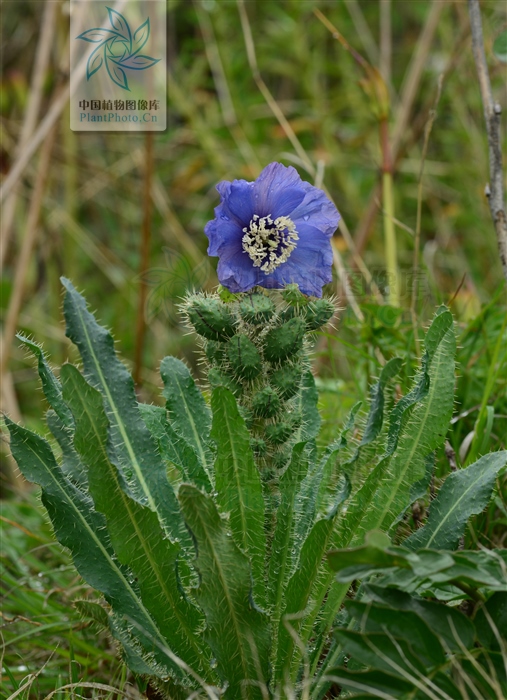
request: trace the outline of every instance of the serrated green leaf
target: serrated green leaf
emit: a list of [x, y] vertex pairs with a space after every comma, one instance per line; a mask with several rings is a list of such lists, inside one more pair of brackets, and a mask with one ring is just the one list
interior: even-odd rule
[[[387, 531], [410, 503], [412, 485], [422, 479], [425, 474], [426, 459], [444, 440], [453, 408], [454, 392], [454, 363], [455, 341], [452, 315], [443, 306], [437, 313], [426, 335], [425, 348], [420, 371], [413, 389], [397, 403], [391, 415], [385, 455], [372, 471], [361, 487], [350, 499], [345, 517], [341, 519], [333, 540], [333, 547], [339, 548], [361, 544], [367, 532], [378, 529]], [[320, 589], [313, 594], [320, 602], [327, 596], [320, 626], [320, 635], [323, 640], [345, 596], [344, 584], [332, 581], [332, 576], [328, 575], [327, 580], [323, 577]]]
[[166, 400], [166, 405], [169, 412], [171, 424], [174, 429], [195, 451], [211, 483], [213, 482], [211, 467], [213, 459], [209, 444], [209, 438], [211, 426], [211, 413], [201, 392], [196, 385], [187, 366], [180, 360], [174, 357], [165, 357], [161, 363], [160, 371], [164, 386], [163, 394]]
[[83, 618], [90, 620], [98, 624], [102, 629], [107, 629], [109, 625], [109, 616], [107, 610], [99, 603], [86, 600], [77, 600], [72, 603], [73, 607], [78, 611]]
[[62, 451], [62, 460], [61, 467], [64, 474], [83, 490], [86, 490], [87, 476], [85, 467], [75, 449], [72, 441], [74, 428], [71, 429], [65, 426], [55, 411], [49, 410], [46, 414], [46, 422], [51, 432], [57, 441]]
[[308, 371], [303, 374], [301, 386], [294, 402], [295, 406], [295, 410], [301, 413], [302, 421], [301, 425], [296, 432], [294, 442], [304, 442], [312, 439], [316, 437], [320, 429], [321, 419], [318, 409], [318, 393], [312, 373]]
[[336, 516], [336, 511], [328, 517], [317, 521], [313, 526], [301, 549], [298, 565], [287, 586], [285, 597], [285, 605], [279, 628], [277, 663], [280, 670], [280, 680], [282, 680], [286, 672], [292, 671], [291, 676], [297, 676], [301, 653], [300, 648], [295, 645], [294, 635], [289, 632], [288, 625], [297, 635], [303, 622], [302, 613], [308, 605], [311, 593], [319, 576], [326, 575], [321, 566], [325, 553], [329, 546]]
[[113, 339], [108, 331], [97, 323], [93, 315], [88, 311], [86, 301], [75, 289], [69, 280], [62, 278], [62, 282], [67, 291], [64, 302], [64, 313], [67, 325], [66, 334], [77, 345], [83, 361], [85, 376], [91, 385], [100, 391], [104, 399], [104, 405], [111, 428], [111, 438], [117, 460], [132, 496], [142, 504], [146, 504], [157, 514], [166, 531], [174, 538], [185, 537], [177, 502], [165, 471], [165, 466], [157, 451], [155, 443], [140, 416], [132, 378], [126, 368], [116, 356]]
[[250, 435], [240, 414], [233, 394], [223, 386], [213, 390], [211, 402], [213, 417], [211, 436], [218, 448], [214, 467], [217, 497], [217, 502], [222, 512], [229, 514], [229, 525], [234, 539], [243, 552], [248, 555], [252, 572], [254, 597], [258, 604], [264, 605], [266, 601], [266, 590], [264, 572], [266, 541], [264, 529], [264, 513], [265, 509], [260, 476], [255, 463], [250, 445]]
[[358, 401], [350, 411], [340, 436], [325, 449], [320, 459], [314, 468], [310, 470], [303, 482], [298, 499], [297, 509], [298, 513], [298, 532], [302, 541], [306, 537], [309, 527], [313, 524], [316, 514], [324, 508], [333, 507], [337, 496], [337, 492], [343, 485], [343, 480], [347, 478], [346, 474], [340, 473], [336, 474], [336, 463], [338, 453], [346, 448], [348, 444], [348, 433], [353, 429], [356, 416], [362, 404]]
[[285, 591], [288, 579], [293, 570], [293, 563], [295, 539], [295, 499], [298, 488], [301, 483], [308, 468], [308, 453], [305, 449], [306, 443], [298, 443], [293, 448], [290, 462], [280, 481], [279, 487], [280, 493], [280, 502], [276, 512], [276, 521], [268, 567], [268, 589], [272, 608], [271, 617], [273, 628], [273, 639], [272, 648], [275, 662], [279, 630]]
[[370, 395], [370, 408], [365, 429], [360, 443], [358, 447], [357, 456], [359, 453], [360, 448], [372, 443], [379, 435], [383, 425], [384, 417], [384, 408], [385, 400], [384, 393], [387, 385], [400, 371], [402, 364], [402, 358], [391, 358], [382, 369], [378, 380], [371, 390]]
[[197, 553], [196, 566], [200, 574], [200, 584], [194, 593], [206, 615], [207, 627], [205, 635], [216, 657], [218, 671], [228, 685], [224, 698], [234, 700], [243, 697], [249, 700], [263, 697], [258, 684], [268, 682], [269, 628], [268, 617], [254, 605], [252, 598], [251, 575], [249, 561], [234, 542], [224, 520], [220, 516], [211, 498], [192, 486], [183, 484], [178, 494], [185, 520], [194, 538]]
[[11, 437], [11, 451], [26, 479], [41, 485], [42, 489], [42, 501], [53, 523], [55, 534], [59, 541], [70, 550], [77, 570], [90, 585], [99, 590], [122, 619], [126, 617], [135, 621], [139, 628], [138, 639], [151, 661], [148, 665], [152, 674], [160, 676], [166, 675], [169, 667], [179, 672], [168, 658], [153, 642], [153, 638], [164, 641], [136, 591], [129, 581], [131, 574], [127, 568], [117, 563], [108, 536], [103, 515], [95, 511], [90, 497], [83, 493], [66, 478], [57, 464], [50, 447], [46, 440], [5, 418]]
[[22, 342], [24, 346], [30, 350], [37, 359], [38, 365], [38, 372], [44, 394], [49, 404], [66, 428], [73, 429], [73, 422], [72, 415], [62, 398], [61, 384], [52, 371], [47, 361], [44, 353], [42, 347], [22, 334], [17, 334], [16, 338]]
[[194, 484], [207, 491], [211, 491], [211, 483], [195, 451], [174, 429], [167, 419], [167, 412], [165, 408], [152, 405], [140, 404], [139, 408], [142, 418], [156, 441], [161, 457], [177, 467], [184, 480]]
[[412, 485], [424, 477], [427, 457], [444, 441], [453, 406], [455, 340], [452, 317], [448, 311], [437, 315], [427, 334], [426, 349], [422, 364], [422, 370], [415, 387], [408, 395], [399, 401], [393, 412], [387, 444], [387, 454], [374, 469], [359, 491], [354, 496], [346, 517], [343, 521], [335, 542], [360, 542], [367, 532], [377, 529], [387, 531], [410, 503]]
[[176, 567], [181, 545], [169, 541], [164, 535], [156, 514], [129, 497], [121, 475], [114, 464], [114, 452], [109, 444], [108, 431], [108, 421], [104, 411], [102, 396], [98, 391], [89, 385], [74, 366], [67, 364], [62, 367], [61, 374], [64, 397], [73, 413], [76, 426], [75, 441], [76, 448], [88, 467], [89, 488], [97, 510], [105, 515], [112, 544], [120, 562], [130, 567], [135, 574], [143, 603], [166, 641], [166, 646], [190, 666], [201, 673], [205, 672], [206, 651], [198, 642], [197, 634], [203, 621], [200, 612], [185, 599], [180, 591]]
[[459, 470], [449, 475], [440, 489], [436, 498], [431, 504], [430, 512], [427, 523], [404, 541], [403, 545], [413, 550], [419, 548], [452, 549], [456, 547], [468, 520], [472, 515], [480, 513], [487, 506], [497, 477], [507, 464], [507, 451], [500, 451], [485, 455], [476, 462], [465, 469]]

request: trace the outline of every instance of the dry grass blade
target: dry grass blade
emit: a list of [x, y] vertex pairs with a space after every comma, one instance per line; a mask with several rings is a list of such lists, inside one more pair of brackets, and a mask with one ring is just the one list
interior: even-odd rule
[[[43, 146], [40, 156], [34, 190], [28, 212], [24, 236], [15, 272], [14, 279], [3, 331], [0, 341], [0, 361], [1, 409], [15, 420], [19, 418], [19, 410], [12, 380], [8, 373], [8, 368], [25, 289], [26, 280], [39, 226], [39, 221], [56, 132], [54, 126]], [[17, 469], [10, 462], [10, 482], [14, 483], [13, 477], [18, 475]], [[25, 482], [20, 478], [15, 480], [19, 485]]]
[[[16, 150], [16, 156], [18, 155], [21, 147], [34, 131], [42, 100], [44, 80], [47, 72], [55, 28], [56, 12], [59, 4], [55, 2], [47, 2], [44, 8], [41, 27], [41, 31], [34, 60], [32, 79], [28, 96], [28, 101], [23, 123]], [[15, 188], [5, 202], [2, 217], [2, 224], [0, 228], [0, 235], [2, 242], [0, 249], [0, 271], [3, 267], [4, 260], [8, 250], [12, 226], [16, 205], [18, 192]]]
[[345, 5], [352, 19], [359, 38], [360, 37], [369, 60], [373, 65], [377, 64], [379, 60], [379, 50], [374, 38], [366, 21], [358, 0], [348, 0]]
[[430, 134], [437, 114], [436, 110], [440, 99], [442, 89], [443, 75], [440, 75], [438, 82], [437, 94], [433, 108], [430, 112], [425, 132], [423, 148], [421, 158], [418, 187], [416, 226], [414, 246], [413, 269], [413, 276], [411, 300], [411, 314], [417, 355], [420, 356], [420, 344], [418, 335], [417, 304], [419, 263], [422, 207], [422, 185], [424, 168], [428, 147]]
[[255, 47], [250, 24], [246, 10], [244, 0], [237, 0], [237, 1], [247, 54], [249, 65], [254, 79], [263, 97], [282, 127], [286, 135], [307, 171], [314, 178], [316, 174], [316, 169], [279, 106], [264, 81], [260, 73], [257, 62]]
[[380, 5], [380, 49], [379, 70], [388, 85], [391, 81], [391, 60], [392, 48], [391, 25], [391, 0], [381, 0]]
[[[60, 117], [69, 99], [71, 93], [69, 85], [65, 85], [55, 96], [52, 104], [48, 110], [46, 115], [28, 142], [21, 150], [18, 157], [15, 162], [0, 188], [0, 203], [3, 202], [12, 191], [33, 156], [44, 141]], [[76, 68], [75, 72], [76, 84], [82, 75], [84, 75], [86, 70], [87, 58], [85, 56]], [[117, 11], [121, 10], [127, 0], [118, 0], [112, 7]], [[82, 9], [86, 10], [85, 5]]]
[[140, 250], [139, 285], [139, 293], [136, 326], [136, 339], [134, 363], [134, 381], [137, 386], [141, 381], [143, 353], [146, 331], [145, 307], [148, 291], [148, 285], [146, 279], [146, 275], [148, 271], [150, 258], [152, 203], [152, 185], [154, 165], [153, 142], [153, 132], [148, 131], [145, 136], [144, 179], [143, 206], [143, 217]]
[[[76, 688], [89, 688], [103, 691], [128, 698], [132, 697], [123, 690], [114, 687], [107, 684], [92, 682], [76, 682], [61, 686], [48, 694], [44, 698], [44, 700], [49, 700], [57, 694], [64, 690], [72, 690]], [[12, 700], [13, 696], [7, 699]]]
[[480, 6], [478, 0], [468, 0], [472, 38], [473, 54], [478, 74], [481, 96], [483, 104], [489, 150], [490, 182], [486, 192], [498, 242], [499, 252], [505, 278], [507, 281], [507, 219], [505, 209], [500, 130], [501, 122], [501, 106], [494, 101], [485, 54], [484, 47]]
[[395, 160], [404, 137], [406, 133], [415, 98], [419, 88], [420, 82], [442, 11], [447, 3], [447, 0], [433, 0], [425, 24], [418, 41], [410, 64], [405, 75], [404, 82], [401, 93], [400, 104], [396, 114], [392, 143], [392, 150], [393, 160]]

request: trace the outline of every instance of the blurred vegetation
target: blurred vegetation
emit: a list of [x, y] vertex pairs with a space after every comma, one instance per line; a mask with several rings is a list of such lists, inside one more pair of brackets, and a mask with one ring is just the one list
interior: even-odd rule
[[[178, 302], [190, 287], [213, 289], [217, 282], [203, 229], [218, 201], [215, 184], [222, 179], [253, 179], [267, 163], [277, 160], [296, 166], [304, 179], [326, 185], [347, 226], [334, 239], [348, 272], [351, 292], [347, 295], [339, 275], [326, 292], [337, 294], [342, 310], [333, 327], [321, 335], [314, 351], [327, 440], [355, 401], [365, 398], [383, 360], [398, 354], [406, 360], [399, 390], [405, 389], [416, 365], [417, 338], [438, 304], [448, 303], [456, 318], [459, 344], [456, 414], [446, 454], [438, 455], [438, 478], [469, 461], [470, 455], [504, 447], [507, 433], [505, 291], [494, 231], [484, 193], [489, 171], [483, 112], [472, 55], [466, 2], [391, 1], [387, 29], [379, 1], [268, 0], [237, 3], [231, 0], [168, 0], [168, 131], [156, 134], [71, 132], [66, 110], [58, 122], [47, 169], [34, 248], [25, 270], [17, 329], [40, 340], [56, 366], [70, 357], [61, 322], [61, 274], [83, 290], [102, 322], [112, 328], [124, 360], [134, 366], [139, 332], [138, 306], [143, 281], [146, 286], [146, 335], [138, 373], [142, 399], [159, 403], [158, 363], [166, 353], [182, 357], [199, 373], [195, 341], [178, 317]], [[70, 601], [91, 595], [70, 570], [67, 557], [54, 542], [31, 494], [4, 503], [4, 668], [13, 693], [25, 677], [46, 665], [32, 687], [32, 698], [77, 679], [122, 685], [126, 682], [109, 641], [84, 628]], [[7, 174], [24, 144], [19, 142], [34, 69], [34, 58], [46, 3], [23, 0], [3, 5], [0, 172]], [[387, 286], [380, 183], [381, 152], [374, 106], [359, 83], [364, 74], [313, 12], [317, 7], [351, 45], [386, 76], [391, 100], [390, 130], [394, 155], [394, 203], [401, 285], [401, 310], [385, 305]], [[4, 244], [4, 265], [0, 293], [0, 313], [4, 321], [11, 301], [41, 154], [34, 155], [20, 180], [10, 242]], [[16, 393], [3, 400], [3, 410], [41, 431], [43, 402], [34, 365], [15, 341], [8, 370]], [[68, 3], [58, 1], [49, 64], [43, 79], [38, 121], [43, 119], [67, 79]], [[493, 43], [507, 24], [507, 12], [502, 2], [482, 1], [485, 44], [495, 96], [507, 114], [506, 66], [494, 56]], [[504, 481], [487, 512], [473, 519], [465, 545], [506, 546], [507, 485]], [[415, 324], [410, 314], [418, 188], [425, 128], [436, 100], [440, 75], [443, 86], [424, 164], [421, 207], [421, 251]], [[143, 190], [148, 176], [152, 178], [151, 240], [148, 269], [142, 269]], [[10, 497], [8, 447], [0, 447], [6, 465], [2, 487]], [[259, 73], [255, 71], [244, 40], [255, 50]], [[481, 430], [470, 446], [470, 436], [479, 417]], [[155, 156], [150, 166], [150, 138]]]

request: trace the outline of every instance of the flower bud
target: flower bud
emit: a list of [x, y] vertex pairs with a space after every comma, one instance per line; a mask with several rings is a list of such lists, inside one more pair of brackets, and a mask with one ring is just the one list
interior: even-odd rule
[[234, 373], [239, 377], [250, 380], [258, 376], [262, 369], [262, 363], [260, 355], [252, 341], [245, 334], [237, 334], [231, 338], [227, 345], [227, 355]]
[[243, 387], [232, 377], [226, 374], [226, 373], [215, 368], [211, 368], [208, 373], [208, 380], [211, 387], [215, 388], [218, 386], [222, 386], [228, 389], [236, 397], [240, 397], [243, 391]]
[[272, 329], [267, 334], [265, 340], [264, 356], [268, 361], [273, 363], [281, 361], [296, 353], [301, 349], [306, 328], [305, 323], [301, 317], [294, 317], [280, 326]]
[[327, 323], [333, 315], [335, 311], [335, 306], [330, 300], [322, 298], [312, 302], [307, 306], [305, 315], [307, 330], [309, 331], [313, 331], [318, 329]]
[[243, 300], [240, 304], [239, 308], [241, 316], [245, 322], [255, 325], [265, 323], [273, 316], [275, 309], [274, 303], [266, 296], [262, 294], [252, 294]]
[[293, 397], [299, 389], [302, 377], [302, 369], [300, 365], [290, 365], [288, 364], [275, 370], [270, 376], [270, 382], [276, 389], [281, 399], [286, 401]]
[[280, 400], [276, 392], [271, 387], [267, 386], [255, 394], [252, 401], [252, 408], [253, 412], [256, 417], [269, 418], [274, 417], [279, 412], [281, 404]]
[[209, 362], [217, 364], [221, 362], [225, 359], [225, 351], [224, 346], [222, 343], [214, 341], [207, 341], [205, 349], [205, 354]]
[[280, 445], [286, 442], [291, 436], [293, 432], [293, 427], [290, 423], [284, 422], [279, 422], [279, 423], [268, 425], [265, 430], [265, 435], [267, 440], [271, 443], [275, 445]]
[[261, 457], [265, 455], [267, 451], [267, 446], [265, 441], [259, 438], [250, 438], [250, 445], [253, 451], [256, 455]]
[[308, 303], [308, 299], [299, 289], [298, 284], [289, 284], [282, 290], [282, 296], [285, 301], [290, 304], [304, 304]]
[[271, 458], [273, 466], [277, 470], [279, 471], [284, 468], [287, 464], [290, 458], [290, 453], [288, 450], [281, 448], [283, 449], [274, 453]]
[[224, 341], [231, 337], [235, 332], [235, 320], [224, 303], [217, 299], [202, 297], [193, 297], [187, 307], [186, 311], [189, 319], [198, 334], [210, 340], [217, 341]]

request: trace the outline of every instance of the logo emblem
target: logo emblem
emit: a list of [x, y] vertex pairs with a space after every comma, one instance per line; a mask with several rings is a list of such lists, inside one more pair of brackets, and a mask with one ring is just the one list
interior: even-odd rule
[[76, 38], [97, 45], [90, 54], [87, 63], [87, 81], [104, 66], [111, 80], [117, 85], [126, 91], [130, 91], [126, 70], [142, 71], [150, 68], [161, 60], [140, 53], [148, 41], [150, 34], [150, 22], [149, 17], [138, 28], [133, 34], [127, 21], [123, 15], [107, 6], [111, 29], [101, 28], [92, 28], [82, 33]]

